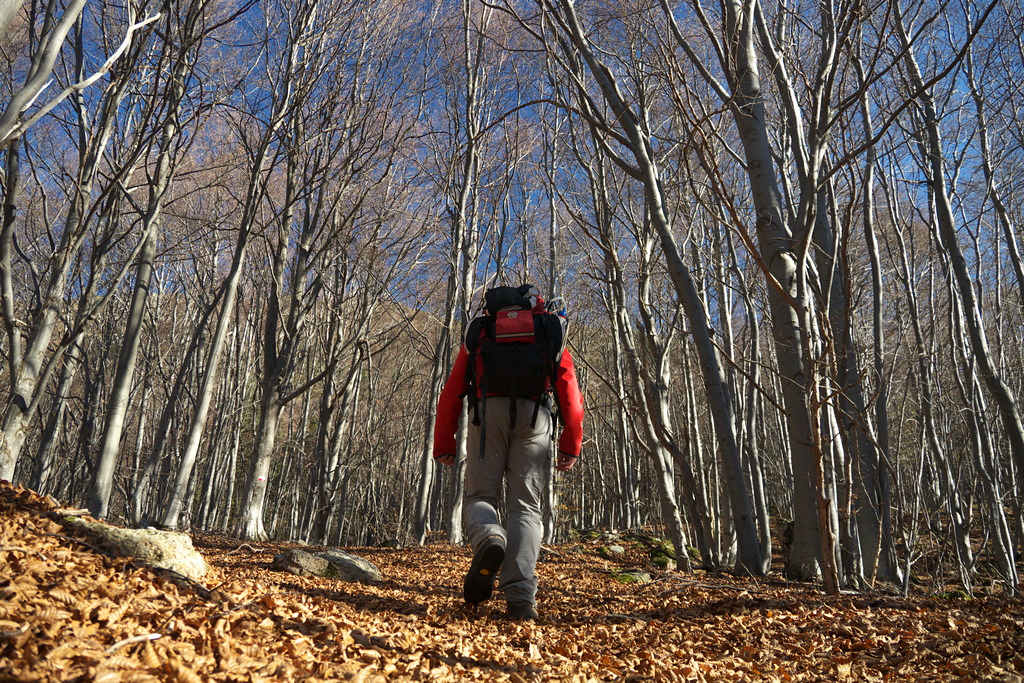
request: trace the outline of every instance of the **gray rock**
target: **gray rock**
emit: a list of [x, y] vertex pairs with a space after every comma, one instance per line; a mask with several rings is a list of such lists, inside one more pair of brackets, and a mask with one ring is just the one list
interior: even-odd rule
[[619, 545], [612, 545], [610, 546], [601, 546], [596, 551], [599, 556], [605, 559], [611, 559], [617, 556], [625, 554], [625, 549]]
[[302, 576], [317, 576], [351, 582], [358, 581], [379, 581], [384, 578], [378, 568], [366, 559], [348, 553], [339, 549], [332, 549], [316, 553], [310, 553], [296, 548], [275, 556], [270, 568], [283, 571]]
[[657, 568], [668, 571], [675, 571], [677, 568], [677, 563], [675, 559], [663, 554], [654, 554], [652, 557], [652, 564]]
[[336, 548], [315, 554], [331, 563], [335, 578], [347, 581], [381, 581], [383, 577], [379, 569], [371, 562], [361, 557], [356, 556]]
[[275, 556], [271, 564], [273, 570], [288, 572], [300, 576], [325, 576], [331, 564], [326, 560], [308, 552], [297, 549], [292, 549]]
[[630, 584], [644, 584], [651, 583], [652, 579], [651, 575], [646, 572], [635, 570], [631, 570], [618, 573], [612, 575], [615, 580], [621, 583]]
[[84, 531], [101, 549], [117, 557], [131, 557], [148, 566], [170, 570], [193, 580], [200, 580], [209, 570], [209, 566], [201, 555], [195, 550], [191, 538], [185, 533], [152, 529], [126, 529], [99, 522], [72, 517], [66, 519], [66, 523], [73, 528]]

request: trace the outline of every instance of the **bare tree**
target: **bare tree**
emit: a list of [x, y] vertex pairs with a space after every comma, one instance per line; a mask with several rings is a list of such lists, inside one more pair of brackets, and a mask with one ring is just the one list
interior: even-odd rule
[[[77, 341], [115, 293], [116, 287], [100, 292], [99, 278], [106, 276], [107, 250], [115, 249], [116, 243], [109, 238], [96, 240], [92, 257], [98, 268], [90, 272], [90, 285], [83, 290], [76, 313], [67, 317], [64, 303], [73, 273], [90, 230], [112, 231], [118, 228], [116, 219], [122, 199], [119, 181], [131, 173], [143, 151], [139, 144], [129, 145], [115, 162], [111, 182], [104, 182], [101, 171], [107, 162], [103, 156], [118, 124], [119, 109], [131, 86], [131, 66], [140, 55], [142, 44], [136, 43], [118, 70], [109, 87], [97, 97], [95, 116], [81, 96], [74, 99], [74, 115], [77, 120], [78, 168], [68, 199], [68, 207], [60, 233], [50, 255], [38, 263], [31, 263], [30, 256], [15, 247], [15, 201], [19, 169], [18, 152], [8, 145], [8, 165], [5, 190], [5, 215], [0, 250], [4, 323], [9, 345], [8, 363], [11, 385], [0, 431], [0, 478], [13, 479], [30, 423], [37, 410], [50, 377], [68, 348]], [[17, 251], [23, 266], [33, 271], [34, 305], [30, 311], [19, 311], [14, 300], [23, 295], [12, 278]], [[75, 45], [75, 63], [78, 73], [84, 69], [82, 40], [78, 38]], [[60, 340], [52, 345], [53, 337], [68, 318], [73, 320]], [[128, 266], [122, 262], [113, 266], [120, 274], [112, 275], [112, 282], [118, 282]], [[45, 65], [32, 67], [49, 69], [56, 58], [56, 51]], [[21, 318], [23, 314], [31, 315], [31, 323]]]
[[[401, 20], [389, 3], [362, 9], [346, 4], [344, 12], [329, 12], [325, 17], [344, 19], [340, 25], [319, 26], [324, 43], [304, 46], [310, 51], [301, 71], [303, 79], [295, 84], [298, 99], [286, 129], [285, 193], [277, 224], [278, 233], [271, 241], [273, 272], [264, 327], [259, 431], [241, 508], [240, 530], [246, 538], [264, 538], [263, 508], [279, 420], [283, 407], [335, 370], [332, 362], [301, 382], [296, 376], [303, 340], [307, 337], [306, 320], [324, 284], [322, 275], [333, 259], [346, 260], [360, 289], [352, 301], [344, 335], [365, 346], [387, 289], [418, 249], [408, 235], [409, 225], [392, 203], [401, 197], [393, 171], [410, 123], [402, 114], [408, 92], [400, 86], [404, 73], [389, 43], [373, 41], [366, 30], [369, 15], [391, 16], [395, 28], [391, 33], [396, 41], [402, 37]], [[361, 59], [348, 70], [333, 66], [342, 54], [357, 54]], [[296, 45], [307, 41], [309, 36], [297, 35]], [[312, 31], [317, 24], [311, 24], [302, 31]]]
[[[147, 173], [147, 205], [136, 207], [141, 215], [139, 255], [124, 337], [111, 387], [96, 469], [87, 503], [93, 516], [106, 517], [123, 432], [138, 352], [142, 339], [143, 320], [154, 277], [154, 270], [162, 211], [176, 171], [186, 151], [180, 138], [187, 81], [194, 76], [193, 71], [209, 20], [209, 0], [198, 0], [178, 5], [168, 2], [163, 15], [166, 19], [161, 25], [163, 40], [159, 47], [158, 71], [167, 69], [168, 81], [157, 80], [145, 108], [160, 113], [163, 120], [156, 123], [160, 128], [152, 171]], [[189, 104], [197, 115], [203, 106], [202, 100], [190, 98]], [[191, 124], [198, 125], [194, 117]]]
[[[436, 147], [432, 152], [437, 171], [444, 223], [448, 228], [446, 237], [445, 294], [443, 314], [432, 357], [431, 379], [426, 397], [426, 432], [413, 535], [422, 544], [429, 529], [429, 501], [440, 495], [440, 482], [432, 456], [434, 419], [439, 395], [452, 363], [451, 351], [461, 343], [476, 304], [477, 272], [485, 228], [479, 217], [484, 193], [483, 186], [489, 134], [485, 128], [496, 115], [500, 97], [488, 46], [492, 33], [498, 30], [493, 21], [494, 10], [467, 0], [459, 2], [459, 24], [448, 29], [444, 63], [438, 63], [444, 119], [437, 122]], [[453, 544], [462, 542], [462, 505], [468, 416], [464, 414], [460, 425], [456, 463], [451, 474], [445, 527]]]
[[[563, 71], [580, 91], [574, 108], [582, 110], [592, 125], [604, 134], [618, 130], [612, 137], [628, 151], [633, 160], [629, 162], [611, 150], [611, 140], [602, 144], [602, 150], [613, 158], [616, 164], [644, 187], [648, 216], [660, 239], [662, 251], [676, 292], [690, 325], [690, 332], [699, 357], [706, 395], [711, 404], [716, 436], [725, 468], [735, 527], [739, 538], [738, 571], [756, 574], [763, 573], [760, 545], [748, 485], [742, 471], [741, 457], [737, 443], [730, 391], [711, 337], [712, 332], [705, 306], [701, 299], [689, 268], [683, 260], [670, 219], [654, 145], [646, 110], [634, 106], [627, 100], [609, 67], [599, 59], [573, 4], [569, 2], [545, 2], [538, 3], [554, 28]], [[601, 97], [611, 110], [612, 119], [608, 121], [587, 92], [582, 70], [584, 63], [596, 85]]]
[[[263, 44], [266, 48], [266, 69], [265, 100], [258, 97], [253, 110], [242, 113], [243, 118], [236, 122], [240, 143], [245, 151], [247, 164], [244, 193], [240, 208], [239, 222], [229, 270], [221, 286], [220, 311], [210, 344], [208, 357], [186, 439], [186, 447], [179, 464], [173, 492], [163, 514], [163, 525], [175, 527], [186, 500], [186, 492], [198, 454], [218, 376], [224, 343], [233, 312], [244, 265], [253, 233], [258, 227], [258, 219], [268, 192], [271, 175], [277, 163], [279, 132], [285, 125], [295, 105], [296, 80], [302, 67], [303, 54], [298, 42], [310, 36], [316, 1], [300, 5], [292, 10], [294, 23], [282, 22], [280, 18], [268, 12]], [[285, 31], [280, 44], [275, 44], [271, 37], [276, 37], [279, 30]]]
[[[33, 106], [47, 84], [68, 34], [83, 12], [87, 0], [72, 0], [60, 17], [56, 17], [56, 6], [50, 3], [44, 12], [39, 40], [35, 47], [30, 66], [24, 85], [17, 91], [0, 115], [0, 150], [21, 137], [27, 128], [45, 115], [64, 100], [99, 80], [125, 52], [131, 49], [136, 32], [159, 18], [158, 14], [137, 21], [136, 11], [145, 7], [144, 2], [139, 5], [129, 3], [126, 7], [129, 19], [124, 39], [97, 71], [87, 77], [79, 71], [80, 81], [70, 85], [59, 95], [30, 114], [28, 110]], [[16, 3], [6, 0], [0, 7], [0, 35], [6, 32], [6, 28], [18, 10]]]
[[[946, 165], [938, 113], [934, 99], [917, 62], [907, 19], [897, 6], [896, 31], [903, 49], [903, 57], [910, 84], [918, 95], [923, 133], [922, 145], [928, 161], [926, 169], [934, 207], [937, 234], [948, 257], [956, 285], [956, 292], [963, 308], [965, 324], [980, 376], [997, 404], [1016, 464], [1018, 489], [1024, 485], [1024, 426], [1015, 394], [999, 373], [991, 354], [973, 281], [959, 239], [946, 178]], [[994, 7], [994, 2], [975, 20], [981, 24]], [[968, 28], [972, 32], [977, 30], [975, 25]]]

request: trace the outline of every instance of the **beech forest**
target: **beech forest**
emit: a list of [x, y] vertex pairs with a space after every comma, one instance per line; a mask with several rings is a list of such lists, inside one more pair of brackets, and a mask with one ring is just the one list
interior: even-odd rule
[[545, 544], [554, 554], [612, 532], [666, 541], [678, 577], [794, 582], [826, 600], [870, 590], [893, 596], [1018, 596], [1024, 535], [1024, 204], [1024, 13], [1018, 0], [838, 0], [827, 2], [752, 0], [442, 0], [3, 0], [0, 4], [0, 357], [0, 480], [118, 525], [185, 531], [225, 550], [279, 543], [395, 550], [467, 563], [461, 516], [466, 428], [455, 468], [440, 467], [431, 456], [438, 396], [487, 287], [531, 283], [563, 311], [585, 403], [584, 445], [576, 468], [547, 474]]

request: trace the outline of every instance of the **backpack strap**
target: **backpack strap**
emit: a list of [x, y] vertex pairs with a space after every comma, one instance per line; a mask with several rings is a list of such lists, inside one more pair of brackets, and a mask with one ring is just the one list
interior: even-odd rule
[[[545, 362], [549, 364], [549, 349], [547, 327], [546, 313], [534, 313], [533, 318], [536, 340], [541, 346], [544, 351]], [[530, 426], [532, 430], [536, 427], [536, 422], [540, 408], [545, 399], [545, 395], [543, 394], [535, 398], [535, 404], [531, 419]], [[549, 390], [553, 388], [553, 384], [550, 385]]]
[[472, 424], [479, 427], [480, 439], [478, 457], [481, 462], [485, 460], [485, 455], [487, 392], [486, 371], [477, 376], [477, 360], [484, 352], [481, 348], [481, 341], [485, 336], [493, 337], [494, 318], [483, 315], [473, 319], [468, 326], [464, 343], [467, 350], [467, 397], [469, 405], [473, 413]]
[[548, 407], [554, 419], [551, 424], [553, 429], [556, 421], [564, 423], [558, 400], [556, 384], [560, 360], [565, 348], [567, 337], [565, 333], [568, 322], [562, 317], [552, 313], [546, 312], [535, 314], [537, 340], [542, 346], [549, 375], [548, 393], [537, 397], [531, 421], [531, 428], [536, 427], [536, 421], [541, 405], [550, 394], [552, 404]]
[[480, 352], [480, 344], [481, 336], [486, 333], [486, 327], [488, 323], [488, 316], [479, 316], [472, 320], [468, 326], [464, 342], [467, 352], [466, 381], [466, 396], [472, 415], [472, 425], [480, 426], [481, 421], [478, 409], [479, 403], [478, 391], [481, 378], [477, 377], [476, 369], [478, 356]]

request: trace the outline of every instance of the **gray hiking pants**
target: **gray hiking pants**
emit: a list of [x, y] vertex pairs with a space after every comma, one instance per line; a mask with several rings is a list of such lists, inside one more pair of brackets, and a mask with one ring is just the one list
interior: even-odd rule
[[[482, 403], [479, 407], [481, 420], [485, 420], [485, 455], [483, 463], [479, 459], [480, 428], [471, 425], [468, 440], [463, 519], [474, 553], [488, 536], [499, 536], [506, 540], [506, 553], [499, 577], [498, 589], [504, 592], [506, 601], [535, 603], [537, 584], [535, 569], [543, 533], [542, 504], [546, 469], [550, 468], [551, 415], [546, 408], [540, 407], [534, 428], [529, 427], [536, 403], [529, 399], [517, 399], [517, 415], [514, 429], [510, 429], [509, 397], [492, 397], [487, 399], [485, 416]], [[506, 486], [507, 529], [500, 524], [498, 508], [503, 491], [503, 479]]]

